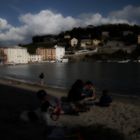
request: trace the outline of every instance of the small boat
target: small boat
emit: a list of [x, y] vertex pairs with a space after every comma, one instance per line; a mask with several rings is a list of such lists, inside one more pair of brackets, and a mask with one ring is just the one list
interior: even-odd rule
[[127, 63], [131, 60], [127, 59], [129, 60], [123, 60], [117, 62], [119, 63]]

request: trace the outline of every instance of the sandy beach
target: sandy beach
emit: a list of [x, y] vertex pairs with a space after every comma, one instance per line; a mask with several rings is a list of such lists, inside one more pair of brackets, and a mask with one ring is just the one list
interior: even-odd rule
[[[43, 139], [43, 133], [44, 125], [37, 123], [24, 123], [20, 122], [18, 118], [20, 113], [25, 110], [34, 109], [38, 108], [38, 101], [35, 95], [36, 91], [43, 88], [50, 94], [53, 96], [59, 97], [66, 96], [68, 89], [62, 89], [49, 87], [45, 86], [43, 87], [39, 85], [32, 84], [6, 80], [7, 79], [0, 79], [0, 86], [1, 90], [0, 95], [0, 136], [5, 140], [13, 139], [18, 140], [38, 139]], [[83, 129], [88, 136], [88, 132], [91, 134], [93, 131], [93, 137], [95, 134], [97, 138], [102, 140], [104, 138], [99, 138], [97, 134], [102, 135], [108, 136], [108, 134], [114, 131], [122, 135], [124, 137], [121, 139], [132, 140], [140, 140], [140, 103], [138, 98], [123, 97], [113, 96], [113, 102], [110, 107], [104, 108], [96, 106], [91, 106], [90, 110], [87, 112], [80, 113], [80, 116], [65, 115], [61, 115], [58, 123], [65, 127], [71, 127], [92, 128], [92, 129], [87, 132]], [[115, 134], [111, 133], [115, 140], [117, 139], [117, 135], [115, 139]], [[85, 136], [86, 140], [88, 138]], [[99, 129], [93, 129], [98, 128]], [[97, 131], [95, 131], [98, 130], [98, 134]]]

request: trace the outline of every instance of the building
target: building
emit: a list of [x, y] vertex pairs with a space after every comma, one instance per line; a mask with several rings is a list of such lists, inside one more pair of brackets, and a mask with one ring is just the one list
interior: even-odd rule
[[6, 55], [4, 52], [4, 48], [0, 48], [0, 64], [4, 64], [6, 61], [7, 56]]
[[51, 61], [49, 60], [55, 60], [56, 58], [55, 48], [37, 48], [36, 53], [37, 55], [41, 55], [42, 57], [43, 62], [44, 61], [49, 61], [47, 60]]
[[42, 56], [40, 55], [29, 55], [28, 60], [28, 62], [32, 62], [30, 63], [35, 62], [41, 62], [42, 60]]
[[84, 48], [85, 48], [92, 45], [92, 40], [90, 39], [82, 39], [81, 42], [81, 47]]
[[65, 48], [60, 46], [55, 45], [54, 48], [55, 46], [56, 55], [56, 59], [57, 61], [61, 61], [62, 57], [63, 58], [65, 54]]
[[36, 55], [41, 55], [42, 56], [42, 60], [45, 61], [52, 61], [55, 60], [53, 61], [57, 60], [58, 60], [58, 61], [64, 57], [65, 53], [65, 48], [60, 46], [55, 45], [53, 48], [37, 48], [36, 53], [38, 54]]
[[138, 43], [140, 46], [140, 35], [138, 35]]
[[103, 31], [102, 34], [102, 39], [108, 38], [109, 36], [109, 32], [107, 31]]
[[71, 36], [67, 34], [68, 35], [64, 35], [64, 39], [70, 39], [71, 37]]
[[28, 53], [26, 48], [22, 48], [22, 47], [15, 46], [15, 47], [8, 48], [4, 48], [4, 53], [6, 56], [6, 58], [5, 63], [8, 64], [24, 64], [28, 63], [29, 53]]
[[78, 39], [74, 38], [73, 37], [70, 41], [70, 43], [72, 47], [76, 47], [78, 43]]
[[95, 46], [98, 46], [101, 42], [101, 41], [97, 39], [93, 39], [93, 43], [91, 43]]
[[123, 31], [123, 36], [132, 35], [134, 33], [131, 31]]

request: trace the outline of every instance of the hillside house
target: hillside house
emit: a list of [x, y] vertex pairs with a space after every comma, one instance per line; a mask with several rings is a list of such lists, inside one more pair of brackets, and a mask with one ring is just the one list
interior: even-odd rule
[[76, 47], [78, 43], [78, 39], [74, 38], [73, 37], [70, 41], [70, 45], [73, 47]]

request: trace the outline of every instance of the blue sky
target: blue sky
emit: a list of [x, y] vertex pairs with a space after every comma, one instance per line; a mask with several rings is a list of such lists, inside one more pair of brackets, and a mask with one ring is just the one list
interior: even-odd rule
[[27, 40], [31, 40], [31, 36], [38, 34], [38, 35], [47, 34], [56, 34], [62, 31], [68, 30], [74, 27], [85, 26], [90, 24], [97, 25], [105, 24], [110, 23], [117, 23], [140, 24], [140, 0], [0, 0], [0, 44], [8, 43], [12, 43], [27, 42]]

